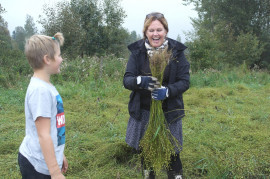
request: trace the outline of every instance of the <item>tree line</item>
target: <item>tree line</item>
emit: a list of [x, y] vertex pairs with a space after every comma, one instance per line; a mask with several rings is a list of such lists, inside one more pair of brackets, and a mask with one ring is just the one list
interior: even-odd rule
[[[270, 69], [270, 0], [240, 0], [236, 1], [232, 0], [184, 0], [184, 5], [193, 4], [198, 14], [198, 18], [192, 20], [194, 31], [188, 33], [188, 38], [185, 44], [188, 48], [186, 53], [191, 65], [193, 71], [210, 68], [219, 69], [229, 68], [245, 64], [251, 68], [259, 68]], [[71, 0], [59, 2], [54, 7], [44, 4], [43, 9], [44, 14], [36, 21], [42, 25], [42, 30], [40, 33], [52, 36], [56, 32], [62, 32], [65, 37], [65, 43], [62, 49], [63, 54], [67, 55], [69, 60], [73, 60], [77, 57], [92, 56], [103, 56], [113, 54], [119, 57], [127, 57], [128, 53], [126, 46], [130, 43], [142, 38], [134, 31], [130, 32], [122, 26], [126, 15], [118, 0]], [[25, 39], [38, 32], [33, 19], [30, 15], [27, 15], [24, 27], [17, 26], [10, 37], [8, 29], [8, 25], [1, 15], [6, 11], [0, 4], [0, 50], [1, 54], [0, 65], [7, 64], [7, 60], [3, 60], [9, 51], [12, 51], [12, 55], [24, 50]], [[179, 36], [177, 40], [181, 40]]]
[[[86, 55], [89, 56], [95, 55], [114, 54], [118, 56], [126, 50], [126, 45], [140, 38], [135, 31], [129, 32], [128, 30], [123, 28], [122, 25], [126, 16], [124, 11], [119, 4], [119, 0], [106, 0], [102, 1], [98, 0], [72, 0], [69, 2], [65, 1], [59, 2], [53, 7], [47, 4], [44, 4], [43, 9], [44, 15], [39, 18], [38, 22], [42, 25], [43, 29], [40, 33], [48, 35], [52, 35], [56, 32], [62, 32], [65, 37], [65, 44], [63, 48], [64, 53], [71, 57], [82, 56]], [[6, 30], [3, 38], [7, 38], [8, 40], [9, 47], [13, 47], [13, 49], [17, 49], [24, 50], [24, 46], [26, 39], [38, 32], [33, 19], [31, 16], [27, 15], [24, 27], [18, 26], [12, 33], [11, 39], [9, 39], [7, 24], [1, 15], [1, 21], [6, 23], [0, 26]], [[1, 14], [5, 12], [4, 8], [1, 5]]]
[[192, 62], [194, 69], [215, 68], [224, 68], [224, 66], [238, 66], [244, 63], [249, 67], [265, 68], [270, 69], [270, 1], [268, 0], [218, 0], [183, 0], [187, 4], [193, 4], [198, 14], [198, 18], [192, 20], [195, 30], [191, 35], [188, 43], [190, 59]]

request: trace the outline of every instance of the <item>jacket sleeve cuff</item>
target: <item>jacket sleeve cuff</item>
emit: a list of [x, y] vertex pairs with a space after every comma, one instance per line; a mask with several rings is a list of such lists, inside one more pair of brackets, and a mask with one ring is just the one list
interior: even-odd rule
[[137, 79], [137, 84], [138, 86], [141, 82], [141, 76], [138, 76]]

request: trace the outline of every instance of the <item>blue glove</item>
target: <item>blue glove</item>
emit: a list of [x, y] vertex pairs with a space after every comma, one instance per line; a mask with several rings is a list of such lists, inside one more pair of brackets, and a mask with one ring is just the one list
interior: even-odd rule
[[168, 98], [168, 88], [164, 87], [160, 87], [162, 88], [157, 88], [152, 91], [152, 98], [156, 100], [164, 100], [167, 96]]
[[157, 78], [150, 76], [140, 76], [137, 78], [137, 82], [139, 82], [138, 86], [142, 88], [142, 89], [146, 89], [152, 91], [156, 88], [157, 88], [161, 85], [160, 84]]

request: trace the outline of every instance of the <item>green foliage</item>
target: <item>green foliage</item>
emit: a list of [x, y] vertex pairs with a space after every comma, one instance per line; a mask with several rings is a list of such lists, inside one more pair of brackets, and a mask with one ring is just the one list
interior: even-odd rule
[[[37, 28], [35, 27], [35, 23], [33, 22], [33, 18], [29, 15], [26, 16], [26, 21], [24, 27], [19, 26], [15, 27], [15, 29], [12, 33], [12, 39], [11, 43], [12, 45], [12, 49], [24, 51], [25, 44], [27, 39], [31, 36], [37, 33]], [[9, 39], [10, 37], [8, 33]]]
[[[89, 80], [99, 81], [103, 79], [109, 79], [113, 80], [121, 78], [124, 73], [125, 67], [127, 61], [125, 59], [119, 58], [113, 55], [109, 55], [111, 56], [106, 56], [96, 57], [98, 56], [81, 58], [79, 57], [75, 59], [77, 60], [64, 60], [64, 61], [61, 67], [61, 74], [52, 76], [54, 83], [62, 83], [65, 81], [71, 81], [76, 83], [89, 82]], [[92, 83], [91, 81], [90, 84]]]
[[142, 39], [143, 38], [139, 35], [141, 34], [137, 34], [136, 31], [131, 31], [129, 34], [128, 38], [126, 40], [126, 46], [127, 46], [132, 43], [138, 40]]
[[118, 0], [104, 0], [103, 3], [103, 10], [105, 17], [105, 24], [109, 27], [113, 27], [117, 29], [120, 26], [124, 23], [124, 17], [126, 17], [124, 10], [120, 7], [122, 6], [118, 6], [120, 1]]
[[2, 16], [2, 14], [6, 12], [4, 8], [5, 7], [2, 7], [1, 3], [0, 6], [0, 26], [7, 27], [7, 23]]
[[260, 46], [258, 38], [250, 33], [244, 34], [245, 33], [241, 33], [237, 38], [235, 44], [234, 43], [234, 48], [232, 56], [232, 59], [238, 59], [234, 64], [236, 63], [238, 65], [243, 63], [244, 60], [249, 68], [250, 67], [258, 62], [262, 53], [264, 49], [264, 47], [262, 46]]
[[218, 68], [218, 67], [222, 62], [218, 60], [224, 56], [225, 56], [223, 52], [218, 51], [217, 47], [218, 41], [210, 34], [206, 33], [203, 30], [202, 35], [200, 35], [197, 39], [193, 39], [193, 41], [189, 41], [185, 43], [188, 47], [188, 52], [187, 57], [191, 64], [191, 67], [192, 71], [197, 71], [201, 69], [214, 68]]
[[[25, 32], [23, 28], [24, 27], [16, 27], [15, 31], [13, 32], [13, 36], [15, 40], [16, 41], [11, 41], [10, 35], [8, 30], [7, 28], [7, 24], [2, 17], [1, 14], [5, 12], [0, 3], [0, 85], [3, 87], [7, 88], [20, 84], [21, 80], [25, 79], [32, 71], [29, 66], [27, 61], [22, 51], [18, 50], [19, 47], [19, 49], [23, 50], [24, 49], [25, 37]], [[14, 48], [12, 51], [12, 47], [18, 47], [18, 48]]]
[[26, 35], [24, 28], [20, 26], [16, 26], [18, 27], [15, 27], [15, 32], [14, 30], [13, 35], [12, 37], [16, 43], [19, 50], [24, 51], [24, 48], [26, 41], [25, 37], [26, 38], [25, 34]]
[[233, 36], [234, 32], [230, 25], [228, 25], [224, 22], [219, 22], [215, 27], [215, 31], [210, 34], [208, 30], [198, 26], [195, 34], [189, 33], [190, 39], [186, 44], [189, 47], [187, 57], [191, 63], [191, 67], [193, 71], [195, 71], [212, 68], [219, 70], [229, 67], [232, 68], [236, 66], [239, 66], [245, 62], [249, 67], [256, 65], [259, 61], [264, 48], [263, 44], [261, 44], [257, 37], [253, 34], [249, 33], [242, 33], [235, 37]]
[[224, 22], [231, 23], [233, 29], [236, 36], [243, 32], [245, 33], [252, 32], [259, 36], [264, 30], [269, 30], [269, 10], [270, 4], [268, 0], [261, 0], [259, 1], [255, 0], [251, 0], [247, 2], [242, 0], [238, 1], [230, 0], [217, 1], [219, 0], [207, 0], [203, 1], [193, 0], [183, 0], [187, 3], [193, 3], [195, 6], [195, 10], [199, 13], [199, 19], [204, 20], [204, 28], [211, 30], [214, 30], [215, 26], [219, 22]]
[[250, 70], [246, 67], [244, 65], [240, 67], [242, 68], [236, 68], [228, 70], [219, 71], [212, 69], [205, 70], [203, 71], [199, 71], [193, 74], [191, 74], [191, 87], [199, 87], [197, 88], [204, 87], [221, 87], [225, 85], [229, 85], [228, 86], [236, 84], [246, 84], [250, 86], [251, 87], [259, 87], [262, 85], [266, 85], [269, 83], [270, 79], [269, 72], [259, 71]]
[[[206, 42], [213, 44], [213, 40], [217, 43], [215, 47], [210, 49], [210, 53], [214, 54], [214, 58], [209, 63], [216, 60], [216, 58], [223, 63], [233, 65], [238, 64], [236, 65], [242, 64], [245, 59], [248, 65], [259, 65], [259, 67], [267, 68], [269, 65], [270, 54], [268, 49], [270, 45], [270, 37], [269, 33], [270, 29], [270, 16], [269, 12], [270, 4], [268, 0], [256, 1], [258, 0], [244, 1], [223, 0], [225, 1], [209, 0], [202, 1], [194, 0], [183, 0], [187, 3], [193, 3], [198, 13], [199, 17], [198, 19], [193, 19], [193, 24], [195, 28], [195, 34], [196, 40], [206, 39]], [[194, 61], [202, 61], [205, 57], [211, 57], [204, 53], [200, 60], [196, 59]], [[199, 51], [204, 51], [202, 45]], [[197, 47], [199, 42], [195, 41]], [[205, 50], [206, 52], [208, 48], [207, 45]], [[207, 39], [209, 37], [214, 39]], [[204, 45], [204, 43], [200, 44]]]
[[25, 34], [25, 38], [27, 39], [31, 37], [33, 35], [37, 33], [37, 29], [35, 25], [33, 17], [27, 14], [26, 19], [25, 26], [24, 24]]
[[65, 37], [65, 43], [63, 48], [63, 52], [70, 56], [73, 59], [79, 56], [83, 57], [84, 55], [91, 56], [97, 55], [98, 56], [103, 56], [107, 54], [114, 54], [117, 56], [123, 56], [123, 52], [126, 51], [125, 45], [125, 40], [129, 34], [121, 27], [125, 15], [123, 9], [119, 5], [119, 0], [108, 1], [110, 0], [103, 1], [95, 0], [73, 0], [69, 2], [64, 1], [58, 3], [56, 7], [51, 7], [45, 4], [44, 9], [45, 17], [42, 17], [39, 22], [41, 23], [44, 29], [44, 33], [52, 36], [58, 31], [62, 32]]
[[29, 65], [27, 60], [24, 55], [22, 51], [18, 50], [6, 50], [6, 51], [0, 54], [0, 85], [4, 87], [11, 87], [20, 83], [20, 81], [25, 79], [28, 75], [32, 73], [32, 70]]
[[138, 40], [139, 40], [137, 35], [136, 31], [131, 31], [129, 37], [129, 41], [128, 39], [127, 45], [132, 43]]
[[11, 39], [9, 33], [9, 31], [7, 27], [7, 23], [2, 16], [3, 13], [5, 13], [5, 10], [1, 5], [0, 3], [0, 54], [5, 51], [11, 49]]
[[12, 48], [11, 41], [11, 39], [9, 35], [9, 32], [7, 28], [8, 27], [0, 26], [0, 48], [1, 46], [0, 51], [1, 53], [4, 52], [4, 51]]

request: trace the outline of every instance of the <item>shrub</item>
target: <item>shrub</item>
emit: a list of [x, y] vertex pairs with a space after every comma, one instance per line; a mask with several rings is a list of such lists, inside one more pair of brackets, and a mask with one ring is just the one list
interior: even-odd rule
[[256, 36], [250, 33], [242, 33], [238, 36], [237, 36], [232, 53], [232, 57], [233, 61], [231, 61], [232, 64], [241, 65], [245, 60], [245, 62], [249, 68], [250, 67], [255, 64], [256, 64], [257, 61], [259, 61], [261, 55], [264, 49], [264, 46], [260, 45], [260, 42]]
[[78, 57], [74, 60], [65, 60], [63, 63], [62, 67], [61, 72], [59, 75], [55, 75], [52, 77], [54, 81], [58, 83], [62, 83], [64, 81], [70, 81], [78, 83], [81, 82], [85, 82], [91, 80], [96, 80], [94, 81], [100, 80], [104, 78], [117, 79], [122, 78], [122, 77], [124, 73], [126, 62], [126, 60], [118, 58], [112, 55], [108, 56], [97, 57], [97, 56], [83, 58], [79, 57]]
[[241, 33], [237, 36], [234, 35], [234, 32], [230, 24], [227, 24], [223, 22], [219, 22], [213, 29], [213, 31], [211, 31], [201, 28], [198, 30], [196, 35], [193, 34], [189, 35], [193, 38], [185, 44], [188, 46], [188, 51], [187, 56], [191, 64], [192, 71], [204, 70], [205, 69], [213, 68], [217, 70], [221, 70], [225, 67], [233, 67], [241, 65], [245, 62], [249, 68], [250, 67], [256, 65], [264, 66], [267, 67], [267, 64], [259, 64], [260, 58], [263, 52], [264, 48], [264, 44], [261, 43], [257, 36], [251, 33]]
[[5, 52], [0, 54], [0, 84], [4, 87], [8, 87], [13, 86], [17, 84], [17, 82], [21, 81], [27, 77], [28, 75], [32, 73], [32, 70], [28, 63], [28, 62], [24, 55], [22, 51], [18, 50], [6, 50]]

